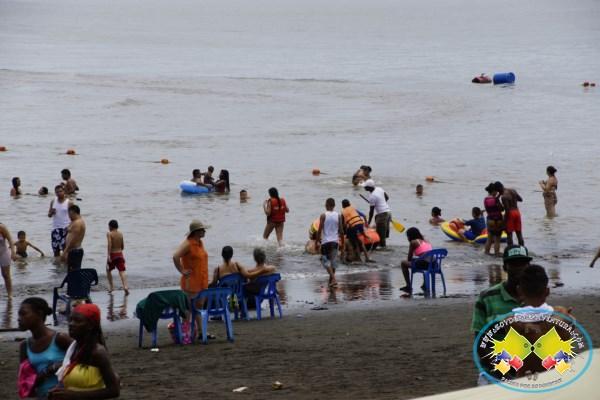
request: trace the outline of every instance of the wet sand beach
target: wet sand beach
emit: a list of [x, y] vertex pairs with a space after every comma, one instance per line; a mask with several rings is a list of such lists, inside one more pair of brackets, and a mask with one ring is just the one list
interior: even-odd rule
[[[159, 353], [149, 351], [150, 337], [145, 335], [145, 348], [137, 349], [137, 319], [103, 325], [109, 329], [105, 332], [113, 363], [122, 380], [121, 399], [150, 399], [181, 398], [192, 395], [202, 398], [227, 399], [349, 399], [407, 399], [475, 386], [477, 375], [471, 356], [473, 335], [469, 330], [473, 299], [436, 299], [367, 307], [331, 307], [327, 310], [289, 313], [282, 319], [242, 322], [234, 322], [235, 343], [227, 343], [222, 323], [210, 322], [209, 331], [218, 337], [206, 345], [198, 344], [180, 347], [172, 344], [162, 320], [159, 335]], [[14, 382], [18, 363], [18, 344], [14, 338], [26, 336], [20, 332], [0, 335], [0, 399], [16, 399]], [[600, 336], [600, 297], [551, 296], [548, 303], [572, 306], [578, 321], [586, 328], [593, 339]], [[271, 385], [276, 381], [283, 383], [283, 390], [272, 390]], [[244, 393], [232, 393], [233, 388], [248, 386]]]

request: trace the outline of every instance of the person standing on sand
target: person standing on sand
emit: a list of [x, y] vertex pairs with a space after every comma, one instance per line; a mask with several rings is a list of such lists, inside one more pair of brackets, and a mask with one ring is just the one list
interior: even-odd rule
[[55, 192], [56, 198], [51, 201], [48, 213], [48, 218], [53, 218], [52, 223], [51, 244], [55, 258], [61, 256], [61, 252], [65, 247], [65, 242], [67, 234], [67, 229], [70, 223], [68, 211], [69, 208], [72, 203], [66, 198], [64, 189], [62, 185], [57, 185], [55, 188]]
[[44, 299], [37, 297], [29, 297], [22, 302], [18, 313], [18, 326], [20, 331], [31, 331], [31, 337], [21, 342], [20, 347], [20, 362], [27, 360], [35, 368], [37, 375], [33, 389], [37, 399], [46, 399], [49, 390], [58, 384], [58, 380], [55, 374], [62, 364], [66, 351], [73, 341], [67, 334], [57, 332], [49, 328], [45, 324], [46, 317], [52, 314], [52, 310]]
[[521, 214], [518, 207], [518, 202], [522, 202], [523, 200], [516, 190], [505, 188], [501, 182], [495, 182], [494, 185], [495, 190], [500, 194], [501, 202], [505, 211], [504, 218], [505, 226], [505, 230], [507, 234], [507, 245], [509, 246], [513, 244], [513, 239], [512, 234], [515, 233], [517, 237], [519, 246], [524, 246], [524, 240], [522, 234], [522, 225]]
[[363, 185], [366, 191], [370, 193], [367, 199], [370, 205], [369, 217], [366, 225], [370, 225], [374, 215], [375, 217], [376, 230], [380, 238], [379, 246], [383, 249], [386, 249], [386, 240], [389, 236], [389, 227], [391, 220], [391, 210], [387, 202], [390, 198], [385, 191], [380, 187], [376, 187], [374, 181], [371, 179], [367, 179]]
[[337, 265], [337, 256], [340, 242], [343, 249], [343, 220], [337, 212], [333, 211], [335, 207], [335, 202], [333, 198], [328, 198], [325, 203], [326, 212], [321, 214], [319, 228], [317, 232], [316, 240], [317, 246], [320, 246], [321, 254], [321, 261], [322, 265], [329, 274], [329, 287], [337, 287], [337, 282], [335, 276]]
[[[181, 289], [191, 301], [198, 293], [208, 287], [208, 255], [204, 247], [202, 239], [205, 235], [206, 231], [206, 227], [200, 220], [193, 220], [189, 226], [189, 230], [186, 235], [186, 239], [181, 243], [173, 255], [173, 262], [176, 269], [181, 274], [180, 285]], [[199, 315], [196, 322], [200, 323]], [[196, 304], [199, 308], [202, 304]]]
[[476, 336], [487, 323], [500, 316], [509, 313], [515, 308], [520, 307], [520, 303], [517, 289], [521, 275], [525, 268], [529, 265], [532, 258], [529, 256], [527, 248], [523, 246], [510, 245], [504, 250], [503, 259], [503, 268], [507, 275], [507, 280], [497, 284], [481, 292], [475, 304], [472, 319], [471, 330]]
[[78, 399], [107, 399], [118, 398], [120, 394], [120, 380], [113, 369], [107, 349], [101, 327], [101, 312], [96, 304], [80, 304], [73, 309], [69, 322], [69, 334], [74, 340], [68, 348], [61, 367], [57, 373], [59, 385], [49, 391], [49, 399], [55, 400]]
[[67, 262], [68, 270], [70, 272], [81, 268], [84, 251], [82, 247], [82, 243], [84, 239], [86, 230], [86, 224], [80, 214], [80, 208], [76, 205], [70, 205], [68, 211], [71, 222], [68, 228], [65, 248], [62, 256], [62, 260]]
[[12, 297], [12, 283], [10, 267], [12, 261], [16, 260], [16, 249], [10, 233], [7, 227], [0, 222], [0, 267], [2, 276], [6, 287], [7, 293], [9, 298]]
[[273, 230], [275, 230], [279, 247], [283, 245], [283, 232], [285, 220], [286, 219], [285, 214], [290, 211], [284, 198], [280, 198], [278, 191], [274, 186], [268, 190], [270, 198], [266, 200], [262, 206], [267, 217], [267, 223], [264, 230], [263, 237], [267, 241]]
[[109, 284], [109, 288], [108, 292], [110, 293], [114, 290], [112, 275], [112, 270], [116, 268], [121, 279], [125, 295], [129, 295], [126, 272], [126, 263], [123, 255], [124, 245], [124, 241], [122, 233], [118, 230], [119, 226], [117, 220], [111, 220], [109, 223], [109, 231], [107, 234], [107, 264], [106, 268], [107, 272], [107, 277]]
[[75, 180], [72, 178], [71, 173], [69, 169], [63, 169], [61, 172], [61, 176], [64, 182], [62, 184], [66, 195], [72, 195], [76, 193], [79, 189], [79, 188]]
[[17, 197], [21, 195], [22, 193], [21, 188], [20, 190], [21, 182], [19, 177], [13, 177], [12, 180], [12, 187], [10, 193], [11, 196], [13, 197]]
[[557, 197], [556, 193], [557, 189], [558, 181], [555, 175], [557, 171], [556, 167], [551, 166], [547, 166], [546, 172], [548, 176], [548, 180], [544, 181], [545, 180], [540, 181], [539, 184], [543, 192], [544, 203], [547, 217], [552, 218], [556, 216], [556, 212], [555, 208], [557, 203]]

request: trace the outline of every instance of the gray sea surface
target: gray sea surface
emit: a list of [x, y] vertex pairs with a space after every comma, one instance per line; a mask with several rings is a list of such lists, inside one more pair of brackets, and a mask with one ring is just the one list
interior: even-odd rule
[[[563, 1], [387, 0], [276, 1], [152, 0], [0, 0], [0, 144], [9, 150], [0, 154], [0, 219], [14, 234], [25, 229], [29, 240], [50, 254], [51, 221], [46, 215], [51, 198], [25, 195], [15, 200], [9, 197], [11, 177], [20, 176], [27, 194], [60, 183], [60, 169], [70, 168], [81, 189], [78, 202], [89, 228], [84, 243], [84, 266], [99, 269], [103, 290], [107, 221], [117, 219], [125, 236], [128, 274], [134, 292], [126, 304], [130, 317], [137, 301], [152, 289], [177, 285], [178, 277], [170, 259], [193, 217], [210, 225], [205, 241], [211, 269], [219, 263], [222, 245], [233, 245], [237, 261], [252, 266], [252, 248], [264, 245], [285, 279], [280, 286], [287, 307], [349, 302], [404, 301], [398, 288], [405, 285], [398, 265], [408, 251], [406, 237], [393, 231], [390, 241], [393, 252], [374, 254], [377, 265], [339, 267], [340, 288], [332, 292], [326, 288], [327, 277], [317, 258], [303, 253], [309, 225], [323, 211], [325, 198], [347, 199], [366, 212], [359, 188], [353, 188], [349, 178], [361, 164], [372, 165], [374, 180], [389, 193], [393, 215], [405, 225], [418, 227], [435, 246], [450, 250], [443, 266], [450, 296], [472, 296], [502, 277], [500, 260], [484, 256], [481, 248], [448, 241], [439, 229], [428, 225], [430, 208], [439, 205], [445, 218], [469, 217], [472, 206], [482, 206], [486, 184], [497, 179], [521, 192], [525, 243], [549, 273], [552, 285], [563, 283], [556, 291], [597, 292], [600, 272], [587, 266], [600, 241], [598, 139], [600, 88], [582, 88], [582, 81], [600, 81], [600, 2], [596, 0]], [[29, 261], [12, 264], [16, 297], [9, 303], [0, 287], [0, 326], [14, 326], [16, 309], [22, 297], [41, 293], [46, 299], [65, 274], [65, 267], [32, 252]], [[177, 185], [196, 168], [204, 170], [210, 165], [230, 170], [233, 190], [229, 195], [183, 196]], [[261, 205], [270, 186], [277, 187], [290, 206], [282, 249], [261, 239], [265, 218]], [[558, 219], [547, 220], [538, 184], [550, 164], [558, 167]], [[515, 86], [474, 85], [470, 80], [481, 73], [510, 72], [518, 76]], [[113, 299], [99, 290], [95, 295], [103, 305], [121, 304], [120, 292]], [[240, 205], [239, 190], [248, 189], [251, 201]], [[417, 183], [425, 184], [425, 195], [418, 199], [413, 192]], [[435, 176], [445, 183], [427, 183], [424, 176]], [[324, 174], [313, 177], [312, 168], [319, 168]], [[78, 155], [64, 155], [72, 147]]]

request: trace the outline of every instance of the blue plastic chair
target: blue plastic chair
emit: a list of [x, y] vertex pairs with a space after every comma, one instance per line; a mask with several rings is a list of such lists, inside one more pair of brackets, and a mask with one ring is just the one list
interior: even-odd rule
[[248, 310], [246, 300], [244, 294], [243, 286], [245, 282], [245, 277], [238, 273], [227, 275], [219, 279], [218, 287], [226, 287], [231, 289], [233, 295], [237, 300], [237, 307], [234, 301], [233, 306], [234, 316], [235, 320], [238, 320], [239, 316], [244, 319], [248, 321]]
[[[410, 286], [411, 294], [414, 280], [413, 277], [415, 273], [420, 273], [424, 275], [425, 291], [425, 295], [427, 296], [431, 295], [435, 297], [435, 275], [440, 274], [444, 291], [444, 297], [446, 294], [446, 286], [442, 268], [442, 260], [446, 257], [448, 253], [446, 249], [434, 249], [419, 257], [413, 258], [411, 265]], [[423, 261], [427, 262], [427, 266], [424, 266], [422, 262], [420, 266], [416, 266], [419, 261]]]
[[[230, 342], [234, 342], [233, 330], [228, 305], [229, 299], [232, 295], [232, 289], [225, 286], [221, 288], [209, 288], [202, 291], [194, 298], [191, 300], [192, 320], [192, 341], [195, 341], [196, 333], [196, 316], [200, 313], [202, 336], [202, 343], [208, 344], [207, 335], [207, 327], [209, 320], [209, 316], [222, 316], [226, 326], [227, 337]], [[204, 304], [199, 308], [195, 305], [199, 300], [204, 300]]]
[[259, 276], [255, 282], [260, 286], [258, 295], [255, 295], [257, 321], [261, 319], [261, 305], [263, 300], [269, 300], [270, 314], [271, 318], [274, 318], [275, 314], [274, 309], [274, 304], [276, 304], [278, 308], [280, 318], [282, 318], [282, 310], [276, 284], [281, 278], [280, 274], [276, 273], [271, 275]]
[[[92, 302], [90, 295], [91, 287], [98, 284], [98, 278], [97, 271], [92, 268], [87, 268], [85, 269], [73, 270], [68, 273], [59, 287], [55, 287], [53, 291], [53, 312], [54, 326], [58, 325], [57, 313], [56, 313], [58, 301], [63, 301], [66, 305], [66, 309], [65, 314], [68, 319], [71, 312], [71, 303], [75, 300], [85, 300], [87, 304]], [[59, 289], [63, 288], [67, 284], [67, 288], [65, 293], [59, 293]]]
[[[176, 342], [178, 344], [183, 344], [182, 321], [182, 317], [177, 309], [170, 307], [165, 308], [160, 316], [160, 319], [172, 319], [175, 326]], [[142, 347], [144, 326], [141, 319], [140, 320], [139, 330], [138, 347], [140, 348]], [[157, 332], [158, 330], [156, 325], [151, 333], [152, 337], [152, 348], [156, 348], [158, 336]]]

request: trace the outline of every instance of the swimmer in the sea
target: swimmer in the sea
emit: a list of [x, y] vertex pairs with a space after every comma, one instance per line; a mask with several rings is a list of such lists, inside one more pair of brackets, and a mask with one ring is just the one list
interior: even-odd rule
[[44, 257], [44, 253], [37, 247], [31, 243], [27, 240], [25, 231], [19, 231], [17, 235], [18, 240], [15, 242], [16, 252], [17, 255], [22, 258], [27, 258], [28, 256], [27, 252], [27, 248], [30, 247], [39, 252], [41, 257]]

